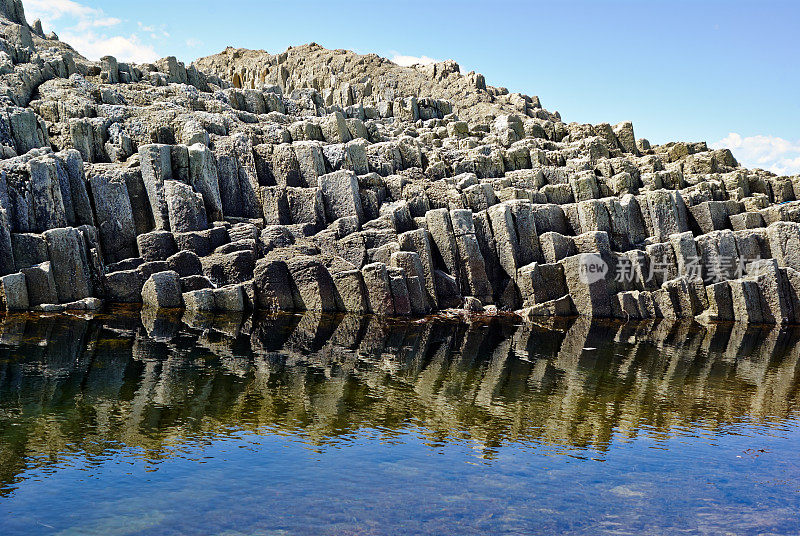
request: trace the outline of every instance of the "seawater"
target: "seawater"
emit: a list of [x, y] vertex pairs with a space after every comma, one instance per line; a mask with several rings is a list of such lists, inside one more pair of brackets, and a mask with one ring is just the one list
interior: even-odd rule
[[800, 333], [799, 329], [667, 321], [623, 324], [579, 319], [535, 325], [488, 318], [465, 323], [442, 318], [411, 322], [317, 314], [273, 316], [197, 316], [118, 309], [94, 317], [13, 315], [0, 317], [0, 533], [4, 535], [160, 535], [633, 534], [800, 534], [800, 426]]

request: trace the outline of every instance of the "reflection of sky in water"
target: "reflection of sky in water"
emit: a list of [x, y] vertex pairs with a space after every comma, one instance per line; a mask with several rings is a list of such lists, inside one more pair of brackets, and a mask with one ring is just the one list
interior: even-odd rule
[[123, 315], [89, 321], [61, 317], [0, 319], [0, 534], [528, 534], [533, 533], [630, 534], [800, 533], [800, 431], [796, 414], [800, 380], [800, 331], [662, 323], [623, 326], [579, 321], [549, 329], [499, 324], [469, 326], [441, 323], [387, 325], [367, 318], [306, 316], [275, 319], [187, 318], [188, 327], [173, 319], [145, 314], [141, 319]]

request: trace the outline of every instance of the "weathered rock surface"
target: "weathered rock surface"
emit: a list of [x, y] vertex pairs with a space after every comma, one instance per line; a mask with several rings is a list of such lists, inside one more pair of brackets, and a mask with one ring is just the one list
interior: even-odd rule
[[159, 308], [180, 308], [183, 304], [180, 282], [180, 277], [178, 273], [173, 271], [163, 271], [151, 275], [145, 283], [141, 292], [144, 305]]
[[559, 113], [546, 111], [537, 98], [489, 86], [479, 73], [462, 73], [454, 61], [404, 68], [378, 57], [304, 44], [279, 54], [230, 49], [187, 66], [171, 57], [146, 65], [127, 64], [109, 56], [93, 63], [25, 19], [20, 1], [2, 3], [6, 27], [4, 50], [10, 59], [0, 75], [0, 274], [4, 308], [94, 308], [101, 300], [208, 311], [238, 311], [252, 307], [278, 311], [312, 310], [419, 316], [445, 308], [520, 310], [525, 317], [584, 315], [632, 319], [698, 317], [704, 321], [797, 323], [800, 316], [800, 178], [741, 168], [728, 150], [710, 150], [704, 142], [654, 145], [636, 136], [631, 122], [595, 125], [563, 122]]

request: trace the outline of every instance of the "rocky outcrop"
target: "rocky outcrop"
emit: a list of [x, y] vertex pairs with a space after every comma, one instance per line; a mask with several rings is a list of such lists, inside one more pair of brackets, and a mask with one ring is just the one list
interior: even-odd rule
[[462, 74], [454, 61], [404, 68], [376, 56], [326, 50], [312, 43], [279, 54], [229, 49], [188, 66], [171, 57], [146, 65], [127, 64], [110, 57], [91, 63], [36, 25], [29, 28], [18, 0], [8, 0], [0, 5], [7, 62], [0, 67], [0, 272], [4, 308], [94, 308], [100, 300], [207, 311], [248, 309], [337, 311], [414, 317], [453, 307], [475, 312], [516, 311], [525, 317], [584, 315], [638, 319], [699, 317], [703, 321], [732, 320], [786, 324], [800, 321], [800, 179], [741, 168], [728, 150], [709, 150], [705, 143], [673, 143], [655, 146], [636, 136], [631, 122], [595, 125], [563, 122], [558, 113], [545, 111], [538, 99], [491, 87], [476, 73]]

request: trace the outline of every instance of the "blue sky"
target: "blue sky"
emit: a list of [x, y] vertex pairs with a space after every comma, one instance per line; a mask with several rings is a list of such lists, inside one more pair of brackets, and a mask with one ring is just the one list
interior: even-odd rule
[[675, 140], [702, 141], [731, 148], [742, 163], [782, 173], [800, 173], [800, 1], [604, 1], [598, 0], [535, 2], [412, 1], [384, 3], [372, 1], [325, 2], [233, 0], [140, 0], [133, 2], [93, 0], [23, 0], [29, 21], [41, 17], [46, 31], [53, 30], [91, 59], [109, 53], [121, 59], [144, 61], [172, 54], [185, 61], [218, 52], [229, 45], [279, 52], [290, 46], [314, 41], [328, 48], [343, 48], [395, 58], [456, 59], [464, 71], [475, 70], [484, 74], [488, 83], [540, 97], [546, 109], [560, 111], [564, 120], [595, 123], [633, 120], [637, 136], [659, 143]]

